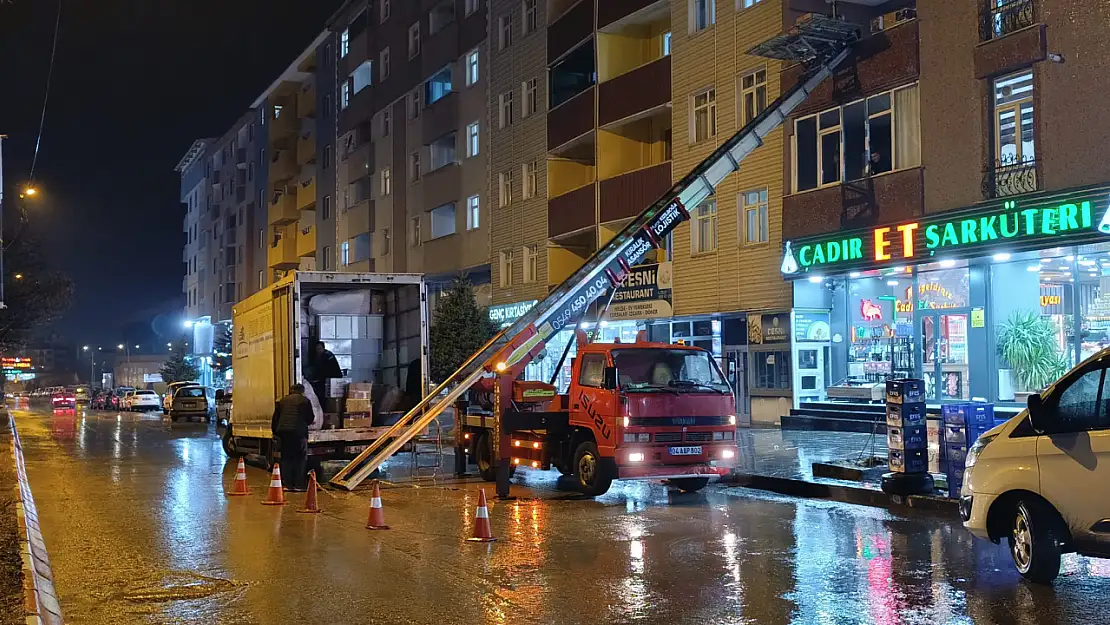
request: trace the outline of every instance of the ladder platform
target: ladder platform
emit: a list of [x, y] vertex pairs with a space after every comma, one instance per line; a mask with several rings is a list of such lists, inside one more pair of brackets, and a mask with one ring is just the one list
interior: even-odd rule
[[831, 56], [859, 38], [859, 25], [820, 14], [808, 14], [799, 20], [789, 32], [774, 37], [752, 47], [746, 54], [786, 61], [797, 61], [802, 62]]

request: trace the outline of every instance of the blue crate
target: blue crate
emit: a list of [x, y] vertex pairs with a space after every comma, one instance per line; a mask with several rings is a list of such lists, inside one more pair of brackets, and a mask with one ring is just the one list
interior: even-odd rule
[[957, 475], [948, 474], [948, 497], [954, 499], [959, 499], [964, 479], [963, 481], [963, 473], [962, 471]]
[[967, 445], [967, 427], [963, 425], [952, 425], [946, 424], [943, 426], [944, 432], [944, 442], [962, 445]]
[[986, 432], [994, 428], [993, 422], [989, 424], [979, 425], [970, 425], [967, 430], [968, 437], [967, 444], [969, 447], [974, 444], [976, 440]]
[[993, 404], [980, 402], [975, 402], [965, 405], [967, 409], [967, 421], [969, 425], [989, 425], [993, 428], [994, 422], [994, 408]]
[[890, 403], [887, 406], [887, 416], [886, 423], [888, 427], [901, 427], [924, 426], [927, 412], [926, 405], [924, 402], [898, 404]]
[[887, 430], [888, 436], [887, 449], [918, 450], [924, 450], [928, 448], [928, 444], [926, 428], [923, 424], [918, 426], [900, 427], [888, 426]]
[[963, 445], [956, 445], [948, 444], [946, 448], [949, 471], [958, 470], [962, 473], [965, 464], [968, 447]]
[[928, 471], [928, 456], [926, 450], [894, 450], [888, 450], [888, 462], [891, 472], [908, 473], [922, 473]]
[[941, 406], [942, 421], [946, 425], [965, 425], [967, 422], [966, 416], [967, 412], [967, 404], [961, 403], [946, 403]]

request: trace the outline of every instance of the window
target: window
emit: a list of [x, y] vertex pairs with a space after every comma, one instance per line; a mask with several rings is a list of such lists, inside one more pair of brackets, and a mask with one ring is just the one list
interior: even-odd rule
[[408, 111], [409, 119], [412, 120], [418, 119], [420, 115], [421, 105], [421, 95], [420, 97], [421, 90], [418, 88], [410, 93], [407, 99], [408, 103]]
[[342, 109], [346, 109], [350, 105], [351, 85], [350, 80], [343, 80], [340, 86], [340, 100]]
[[348, 55], [349, 51], [350, 37], [350, 33], [349, 29], [344, 29], [341, 34], [340, 39], [340, 58], [344, 58]]
[[322, 220], [327, 220], [331, 218], [332, 210], [332, 199], [330, 195], [324, 195], [321, 201], [321, 216]]
[[389, 77], [390, 71], [390, 49], [387, 47], [380, 52], [380, 65], [379, 70], [380, 80], [383, 81]]
[[323, 260], [323, 270], [331, 270], [333, 267], [333, 259], [332, 250], [331, 246], [324, 246], [322, 250]]
[[672, 44], [672, 31], [668, 31], [662, 34], [662, 56], [668, 56], [671, 54]]
[[465, 83], [467, 86], [471, 86], [477, 83], [480, 77], [479, 68], [479, 50], [474, 50], [466, 55], [466, 76]]
[[479, 7], [480, 0], [465, 0], [464, 7], [464, 16], [468, 16], [477, 11]]
[[324, 146], [322, 162], [322, 166], [325, 170], [332, 166], [333, 158], [333, 151], [331, 143]]
[[455, 21], [455, 0], [443, 0], [432, 8], [429, 12], [429, 33], [433, 35], [439, 32]]
[[420, 22], [416, 22], [409, 27], [408, 36], [408, 53], [410, 60], [419, 54], [421, 49], [420, 26]]
[[425, 103], [430, 106], [432, 104], [446, 96], [452, 91], [452, 84], [451, 69], [449, 66], [440, 70], [425, 82]]
[[479, 154], [480, 147], [479, 124], [478, 122], [473, 122], [467, 126], [467, 157], [473, 157]]
[[696, 255], [715, 251], [717, 247], [717, 207], [715, 198], [708, 198], [698, 206], [694, 213], [691, 228], [691, 254]]
[[499, 200], [499, 207], [503, 208], [508, 206], [511, 202], [512, 174], [510, 170], [499, 174], [498, 186]]
[[764, 243], [768, 241], [768, 192], [765, 188], [741, 193], [741, 217], [744, 230], [742, 240], [748, 243]]
[[[257, 273], [257, 288], [261, 289], [265, 287], [265, 274], [264, 270], [259, 270]], [[194, 305], [195, 303], [195, 292], [194, 294]]]
[[456, 208], [453, 202], [433, 209], [429, 212], [430, 224], [430, 238], [434, 239], [455, 234], [456, 230]]
[[510, 16], [503, 16], [498, 18], [499, 46], [499, 50], [506, 50], [512, 43], [512, 25]]
[[415, 247], [420, 245], [422, 240], [421, 237], [421, 229], [420, 216], [415, 216], [410, 219], [409, 234], [409, 243], [410, 247]]
[[593, 387], [602, 387], [604, 380], [604, 373], [606, 365], [606, 357], [602, 354], [587, 354], [582, 357], [578, 383], [582, 386]]
[[758, 114], [767, 107], [767, 87], [766, 83], [767, 75], [766, 68], [761, 68], [741, 77], [741, 98], [742, 114], [741, 125], [746, 125], [754, 120]]
[[[330, 65], [332, 53], [332, 44], [328, 43], [322, 47], [322, 49], [320, 62], [321, 68], [328, 68]], [[250, 140], [253, 141], [254, 137], [253, 128], [253, 124], [250, 135]]]
[[513, 112], [512, 108], [513, 100], [513, 92], [509, 91], [499, 95], [499, 127], [503, 129], [513, 123]]
[[473, 195], [467, 198], [467, 230], [474, 230], [479, 228], [481, 223], [480, 214], [480, 197], [477, 195]]
[[380, 191], [382, 196], [389, 196], [392, 192], [391, 168], [386, 167], [381, 170], [380, 177]]
[[512, 286], [513, 258], [513, 251], [501, 251], [499, 254], [499, 260], [500, 286], [504, 288]]
[[522, 182], [523, 180], [522, 195], [522, 199], [529, 199], [533, 197], [537, 194], [538, 183], [537, 174], [537, 163], [534, 161], [522, 165]]
[[382, 138], [390, 136], [391, 130], [391, 111], [388, 107], [379, 112], [379, 133]]
[[265, 244], [266, 238], [264, 229], [260, 229], [258, 232], [258, 249], [265, 249]]
[[359, 65], [351, 74], [352, 84], [351, 94], [356, 94], [372, 84], [372, 61], [368, 60]]
[[689, 20], [691, 32], [698, 32], [706, 29], [715, 23], [715, 0], [689, 0]]
[[370, 233], [363, 233], [351, 238], [346, 244], [349, 256], [348, 258], [349, 264], [365, 261], [370, 259], [372, 255], [371, 241], [371, 237]]
[[1105, 368], [1098, 368], [1086, 372], [1078, 378], [1060, 394], [1055, 411], [1056, 415], [1055, 431], [1062, 433], [1080, 432], [1103, 429], [1109, 426], [1106, 408], [1107, 398], [1105, 383]]
[[692, 134], [693, 144], [716, 136], [716, 113], [715, 90], [711, 88], [693, 96]]
[[526, 35], [537, 30], [537, 0], [523, 0], [522, 5], [523, 10], [522, 25], [522, 32]]
[[385, 22], [390, 16], [391, 11], [390, 0], [380, 0], [380, 22]]
[[794, 190], [798, 192], [859, 179], [903, 168], [916, 167], [920, 164], [920, 142], [919, 107], [917, 85], [875, 95], [829, 110], [796, 120], [793, 141], [794, 163]]
[[451, 133], [435, 140], [429, 145], [429, 171], [433, 171], [443, 167], [457, 162], [456, 157], [456, 133]]
[[998, 160], [997, 166], [1008, 166], [1023, 165], [1033, 162], [1035, 158], [1034, 127], [1033, 78], [1031, 69], [994, 80], [994, 136], [995, 153]]
[[346, 266], [351, 263], [350, 252], [350, 242], [346, 241], [341, 244], [340, 262], [342, 266]]
[[536, 246], [532, 245], [522, 247], [523, 265], [523, 283], [529, 283], [538, 281], [538, 251]]
[[409, 177], [411, 182], [415, 182], [419, 180], [420, 176], [420, 151], [411, 153], [409, 165]]
[[390, 253], [391, 237], [389, 228], [384, 228], [382, 231], [382, 238], [381, 253], [385, 255]]
[[523, 105], [522, 117], [528, 117], [538, 111], [538, 81], [535, 77], [522, 83], [522, 89]]
[[750, 388], [754, 389], [779, 391], [791, 388], [791, 350], [779, 351], [752, 351], [749, 357], [751, 364], [749, 383]]
[[737, 0], [737, 8], [742, 9], [751, 8], [757, 4], [762, 0]]

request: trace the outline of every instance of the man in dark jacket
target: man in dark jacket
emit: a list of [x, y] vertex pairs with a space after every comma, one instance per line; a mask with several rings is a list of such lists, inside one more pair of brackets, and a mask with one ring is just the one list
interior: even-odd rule
[[328, 350], [322, 341], [314, 341], [313, 352], [306, 375], [319, 401], [323, 404], [325, 400], [326, 383], [328, 379], [343, 377], [343, 372], [334, 354]]
[[281, 464], [286, 468], [282, 478], [287, 480], [288, 490], [298, 492], [307, 490], [307, 474], [306, 470], [308, 431], [309, 425], [314, 421], [314, 413], [310, 402], [304, 394], [304, 385], [294, 384], [290, 389], [289, 394], [276, 403], [272, 421], [272, 432], [280, 440]]

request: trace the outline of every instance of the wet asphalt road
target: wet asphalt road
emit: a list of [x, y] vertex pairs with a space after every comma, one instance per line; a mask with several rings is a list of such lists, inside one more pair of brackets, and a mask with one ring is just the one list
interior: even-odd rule
[[283, 508], [260, 506], [269, 476], [260, 468], [248, 467], [251, 497], [226, 498], [235, 472], [213, 430], [202, 425], [170, 425], [158, 415], [99, 413], [16, 413], [29, 473], [67, 622], [75, 624], [168, 623], [242, 624], [485, 623], [878, 623], [1103, 623], [1110, 603], [1110, 561], [1068, 557], [1065, 573], [1053, 588], [1030, 586], [1013, 573], [1006, 549], [970, 538], [956, 522], [935, 516], [898, 517], [879, 509], [780, 497], [744, 489], [715, 487], [695, 496], [675, 493], [658, 484], [618, 482], [604, 498], [589, 501], [556, 491], [552, 474], [517, 475], [518, 502], [489, 503], [496, 544], [469, 544], [478, 484], [472, 481], [394, 485], [382, 491], [390, 532], [365, 531], [368, 492], [321, 494], [322, 515], [297, 514], [302, 495]]

